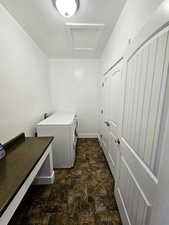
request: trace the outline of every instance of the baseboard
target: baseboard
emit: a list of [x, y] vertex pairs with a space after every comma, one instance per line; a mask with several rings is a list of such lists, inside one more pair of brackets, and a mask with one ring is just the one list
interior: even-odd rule
[[100, 145], [102, 148], [102, 143], [100, 134], [98, 132], [97, 137]]
[[98, 136], [98, 134], [96, 133], [79, 133], [78, 136], [80, 138], [97, 138]]
[[44, 185], [53, 184], [55, 179], [55, 175], [54, 171], [53, 171], [51, 176], [40, 176], [36, 177], [34, 181], [33, 180], [33, 185]]

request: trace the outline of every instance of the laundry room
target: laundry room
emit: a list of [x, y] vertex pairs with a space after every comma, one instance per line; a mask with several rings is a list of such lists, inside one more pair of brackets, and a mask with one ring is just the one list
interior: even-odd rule
[[169, 179], [168, 175], [169, 167], [169, 106], [168, 102], [169, 88], [169, 0], [57, 0], [0, 0], [0, 106], [0, 225], [132, 225], [169, 225]]

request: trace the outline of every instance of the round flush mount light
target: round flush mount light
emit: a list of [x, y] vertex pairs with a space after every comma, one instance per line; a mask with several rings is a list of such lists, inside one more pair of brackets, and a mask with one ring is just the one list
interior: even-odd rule
[[53, 3], [55, 7], [62, 16], [67, 17], [71, 17], [78, 11], [80, 4], [79, 0], [52, 0]]

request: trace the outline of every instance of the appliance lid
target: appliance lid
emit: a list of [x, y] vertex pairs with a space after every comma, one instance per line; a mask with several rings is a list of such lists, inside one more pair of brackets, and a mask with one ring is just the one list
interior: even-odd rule
[[37, 124], [40, 125], [67, 125], [72, 124], [74, 119], [76, 115], [75, 113], [68, 113], [62, 112], [59, 112], [55, 113], [39, 123]]

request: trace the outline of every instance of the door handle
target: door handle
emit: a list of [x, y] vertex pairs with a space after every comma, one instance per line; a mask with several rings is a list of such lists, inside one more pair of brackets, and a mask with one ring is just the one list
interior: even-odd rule
[[119, 145], [120, 145], [120, 139], [118, 138], [119, 139], [115, 139], [115, 143]]
[[103, 122], [109, 127], [110, 127], [110, 123], [107, 121]]

